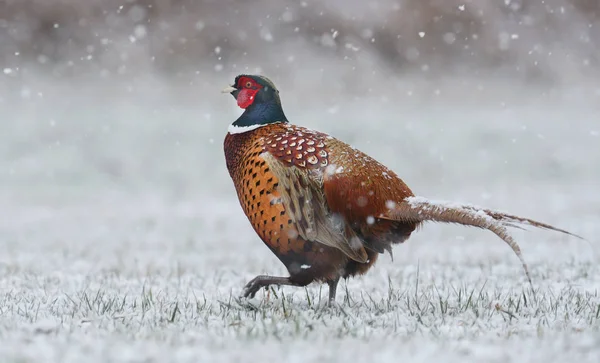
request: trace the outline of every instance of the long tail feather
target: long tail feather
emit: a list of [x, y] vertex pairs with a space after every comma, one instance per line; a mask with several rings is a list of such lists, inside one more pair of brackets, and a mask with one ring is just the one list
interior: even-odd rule
[[416, 205], [444, 207], [450, 210], [452, 209], [459, 210], [469, 210], [476, 213], [481, 213], [492, 218], [505, 226], [526, 230], [525, 226], [532, 226], [537, 228], [559, 232], [584, 240], [584, 238], [571, 232], [567, 231], [545, 223], [527, 218], [517, 216], [502, 212], [492, 210], [469, 204], [462, 204], [444, 201], [436, 201], [421, 197], [410, 197], [405, 200], [411, 205]]
[[563, 233], [577, 238], [582, 240], [586, 240], [583, 237], [562, 229], [553, 226], [545, 223], [504, 213], [490, 210], [486, 209], [473, 209], [477, 207], [467, 206], [469, 205], [463, 207], [475, 210], [481, 210], [488, 215], [500, 222], [504, 225], [516, 228], [526, 229], [522, 227], [528, 225], [542, 229], [550, 230]]
[[523, 226], [530, 225], [538, 228], [551, 230], [563, 233], [582, 239], [582, 237], [569, 232], [544, 223], [529, 219], [490, 210], [470, 205], [460, 204], [442, 201], [435, 201], [420, 197], [410, 197], [405, 199], [403, 203], [397, 204], [391, 213], [390, 217], [397, 220], [418, 221], [433, 221], [459, 224], [477, 227], [490, 230], [507, 243], [520, 260], [524, 269], [526, 276], [531, 284], [531, 279], [528, 267], [523, 257], [519, 246], [509, 233], [507, 227], [523, 229]]

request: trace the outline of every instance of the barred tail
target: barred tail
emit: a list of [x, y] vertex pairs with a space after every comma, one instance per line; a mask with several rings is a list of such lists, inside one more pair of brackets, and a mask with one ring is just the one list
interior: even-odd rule
[[527, 264], [524, 260], [519, 246], [509, 233], [507, 227], [511, 227], [523, 229], [523, 226], [530, 225], [535, 227], [559, 232], [582, 239], [582, 237], [569, 232], [544, 223], [533, 220], [469, 205], [430, 200], [422, 197], [408, 197], [401, 203], [397, 205], [390, 213], [390, 217], [395, 220], [418, 221], [432, 221], [450, 223], [455, 223], [464, 225], [477, 227], [490, 230], [507, 243], [517, 256], [521, 262], [530, 283], [531, 279]]

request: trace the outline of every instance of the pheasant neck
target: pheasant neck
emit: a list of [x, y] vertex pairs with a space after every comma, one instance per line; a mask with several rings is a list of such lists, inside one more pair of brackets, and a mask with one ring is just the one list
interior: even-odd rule
[[288, 121], [279, 103], [274, 100], [274, 101], [254, 104], [248, 107], [238, 119], [230, 125], [228, 131], [232, 134], [248, 132], [263, 126], [279, 122], [288, 122]]

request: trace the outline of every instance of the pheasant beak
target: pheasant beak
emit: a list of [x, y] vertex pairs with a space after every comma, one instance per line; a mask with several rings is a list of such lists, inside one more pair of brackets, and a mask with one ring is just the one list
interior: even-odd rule
[[236, 91], [237, 89], [235, 87], [229, 86], [225, 88], [220, 92], [225, 93], [232, 93]]

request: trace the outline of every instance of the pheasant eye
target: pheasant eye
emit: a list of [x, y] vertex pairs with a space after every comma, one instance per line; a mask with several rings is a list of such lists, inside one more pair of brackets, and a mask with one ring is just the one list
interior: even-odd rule
[[248, 81], [247, 83], [246, 81], [245, 87], [247, 88], [251, 88], [252, 86], [252, 82]]

